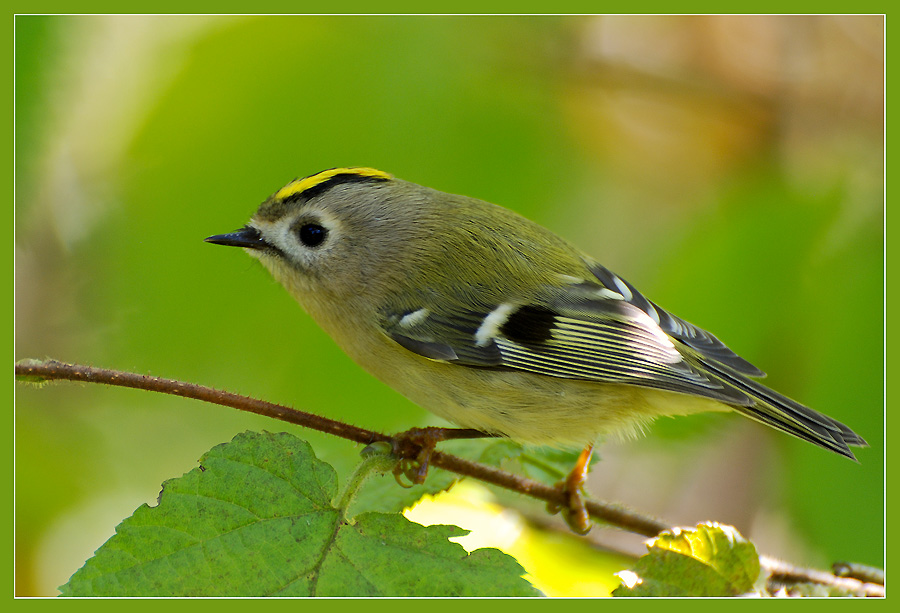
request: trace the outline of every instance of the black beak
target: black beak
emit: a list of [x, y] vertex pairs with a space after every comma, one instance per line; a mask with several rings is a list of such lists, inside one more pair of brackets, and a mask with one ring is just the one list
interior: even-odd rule
[[248, 226], [233, 232], [225, 234], [211, 236], [204, 239], [208, 243], [254, 249], [263, 249], [267, 247], [266, 243], [262, 238], [258, 230]]

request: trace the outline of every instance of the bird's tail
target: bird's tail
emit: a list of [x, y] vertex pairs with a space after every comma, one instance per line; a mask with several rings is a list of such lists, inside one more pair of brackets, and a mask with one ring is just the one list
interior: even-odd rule
[[713, 370], [718, 378], [740, 390], [753, 401], [746, 405], [733, 405], [736, 410], [748, 417], [781, 431], [856, 461], [850, 446], [867, 447], [867, 442], [846, 425], [807, 407], [727, 367], [720, 367], [707, 359], [705, 366]]

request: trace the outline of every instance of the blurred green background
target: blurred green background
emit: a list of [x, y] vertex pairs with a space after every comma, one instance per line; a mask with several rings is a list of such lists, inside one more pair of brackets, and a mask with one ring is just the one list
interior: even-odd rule
[[[503, 204], [557, 231], [639, 287], [650, 299], [714, 333], [766, 372], [769, 385], [850, 425], [871, 443], [856, 464], [733, 415], [715, 415], [659, 421], [643, 440], [605, 443], [590, 487], [595, 494], [684, 525], [710, 519], [734, 524], [764, 552], [804, 565], [825, 566], [837, 558], [882, 565], [884, 524], [883, 253], [883, 19], [879, 17], [290, 17], [16, 16], [16, 359], [45, 357], [183, 379], [296, 406], [384, 432], [438, 422], [354, 366], [257, 264], [241, 252], [203, 244], [203, 237], [239, 228], [264, 198], [293, 178], [334, 166], [370, 165], [414, 182]], [[290, 430], [311, 441], [321, 457], [346, 471], [360, 450], [350, 444], [231, 410], [146, 392], [57, 383], [40, 389], [17, 385], [15, 422], [16, 594], [51, 595], [141, 502], [154, 502], [162, 481], [191, 469], [204, 451], [246, 429]], [[640, 553], [640, 539], [596, 528], [590, 537], [615, 549]]]

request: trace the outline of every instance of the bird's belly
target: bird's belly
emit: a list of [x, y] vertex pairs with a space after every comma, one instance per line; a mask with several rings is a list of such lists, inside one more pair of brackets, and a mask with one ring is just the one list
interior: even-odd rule
[[426, 367], [375, 374], [419, 406], [459, 426], [502, 435], [524, 443], [562, 445], [585, 445], [606, 434], [628, 437], [638, 435], [655, 417], [730, 409], [725, 405], [705, 398], [631, 385], [567, 379], [522, 372], [479, 369], [431, 361]]

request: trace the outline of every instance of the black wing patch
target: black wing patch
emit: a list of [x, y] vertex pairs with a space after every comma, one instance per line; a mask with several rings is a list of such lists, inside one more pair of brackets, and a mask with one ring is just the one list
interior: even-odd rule
[[511, 313], [499, 329], [502, 335], [514, 342], [527, 345], [539, 344], [551, 340], [557, 314], [552, 310], [542, 306], [524, 305]]

